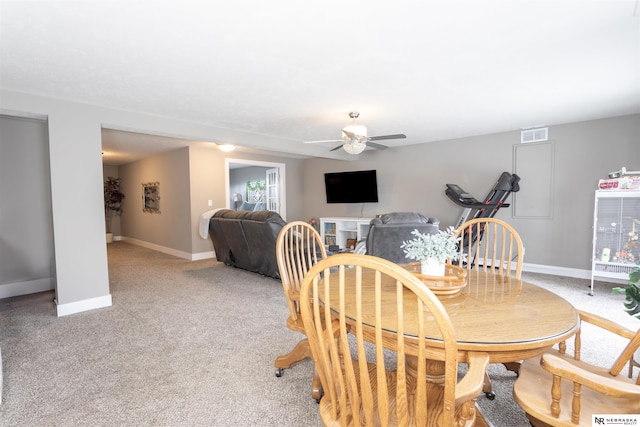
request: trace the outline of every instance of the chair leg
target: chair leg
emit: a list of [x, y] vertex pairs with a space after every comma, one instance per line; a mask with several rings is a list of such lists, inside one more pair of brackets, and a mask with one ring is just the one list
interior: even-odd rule
[[313, 378], [312, 381], [312, 398], [316, 400], [319, 403], [323, 393], [319, 375], [316, 367], [314, 362]]
[[[483, 387], [483, 391], [488, 399], [492, 400], [495, 399], [495, 393], [492, 392], [492, 387], [491, 380], [488, 374], [486, 372], [485, 374]], [[513, 372], [517, 375], [519, 375], [520, 365], [521, 367], [521, 362], [505, 362], [503, 364], [507, 370]]]
[[307, 339], [303, 339], [287, 354], [278, 356], [275, 362], [275, 368], [282, 368], [286, 369], [290, 368], [293, 364], [308, 358], [312, 357], [310, 348], [309, 343]]
[[491, 380], [488, 374], [486, 372], [484, 375], [483, 391], [488, 399], [493, 400], [495, 399], [495, 393], [492, 392], [492, 387]]
[[[289, 369], [293, 364], [308, 358], [312, 359], [312, 356], [308, 339], [302, 339], [288, 354], [284, 355], [278, 356], [275, 362], [276, 372], [276, 376], [281, 377], [284, 369]], [[322, 388], [319, 375], [314, 363], [314, 365], [312, 384], [312, 398], [319, 402], [322, 396]]]

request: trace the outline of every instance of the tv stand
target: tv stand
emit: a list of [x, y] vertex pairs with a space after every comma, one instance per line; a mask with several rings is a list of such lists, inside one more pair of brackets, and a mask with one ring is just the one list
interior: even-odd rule
[[[355, 247], [358, 242], [366, 238], [369, 230], [369, 224], [372, 218], [354, 217], [326, 217], [320, 219], [320, 234], [325, 247], [336, 245], [340, 248], [338, 250], [351, 249], [349, 246]], [[352, 239], [356, 241], [350, 241], [351, 245], [346, 244], [348, 239]]]

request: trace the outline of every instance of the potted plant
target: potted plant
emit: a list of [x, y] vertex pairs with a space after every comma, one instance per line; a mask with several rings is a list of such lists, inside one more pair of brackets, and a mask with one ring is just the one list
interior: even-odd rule
[[434, 234], [424, 234], [416, 229], [410, 233], [416, 237], [408, 241], [403, 241], [401, 247], [404, 251], [407, 258], [419, 261], [421, 262], [421, 272], [423, 275], [436, 276], [444, 276], [445, 268], [445, 264], [448, 259], [455, 261], [459, 259], [458, 243], [461, 238], [454, 236], [454, 227], [449, 227], [446, 231], [440, 230]]
[[[631, 316], [640, 319], [640, 287], [639, 283], [640, 279], [640, 261], [636, 261], [636, 266], [631, 269], [629, 275], [629, 284], [625, 287], [616, 287], [612, 289], [612, 293], [618, 293], [625, 294], [626, 297], [624, 301], [624, 310]], [[638, 362], [640, 359], [640, 349], [638, 349], [635, 354], [634, 358], [629, 362], [638, 366]]]
[[111, 231], [111, 221], [112, 215], [121, 215], [122, 211], [122, 205], [125, 195], [120, 190], [120, 178], [108, 177], [104, 184], [104, 202], [106, 226], [106, 232], [107, 244], [113, 241], [113, 234]]
[[625, 294], [624, 309], [628, 314], [639, 319], [640, 319], [640, 286], [638, 283], [640, 280], [640, 263], [637, 263], [635, 267], [632, 268], [629, 274], [629, 284], [625, 287], [617, 287], [612, 289], [612, 293], [620, 293]]

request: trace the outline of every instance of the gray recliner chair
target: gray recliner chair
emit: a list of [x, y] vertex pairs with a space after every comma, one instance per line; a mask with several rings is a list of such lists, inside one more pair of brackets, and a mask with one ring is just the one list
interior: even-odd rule
[[434, 234], [438, 232], [439, 228], [439, 220], [436, 218], [430, 218], [418, 213], [412, 212], [395, 212], [379, 215], [371, 221], [366, 241], [366, 254], [383, 258], [395, 263], [402, 264], [412, 261], [405, 257], [405, 253], [400, 247], [404, 241], [410, 240], [415, 237], [410, 233], [416, 229], [425, 234]]

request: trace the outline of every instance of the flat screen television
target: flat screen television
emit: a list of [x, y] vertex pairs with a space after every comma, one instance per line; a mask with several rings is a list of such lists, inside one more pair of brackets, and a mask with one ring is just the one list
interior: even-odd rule
[[351, 203], [378, 202], [378, 196], [376, 170], [367, 170], [363, 171], [338, 172], [334, 173], [325, 173], [325, 186], [327, 203]]

